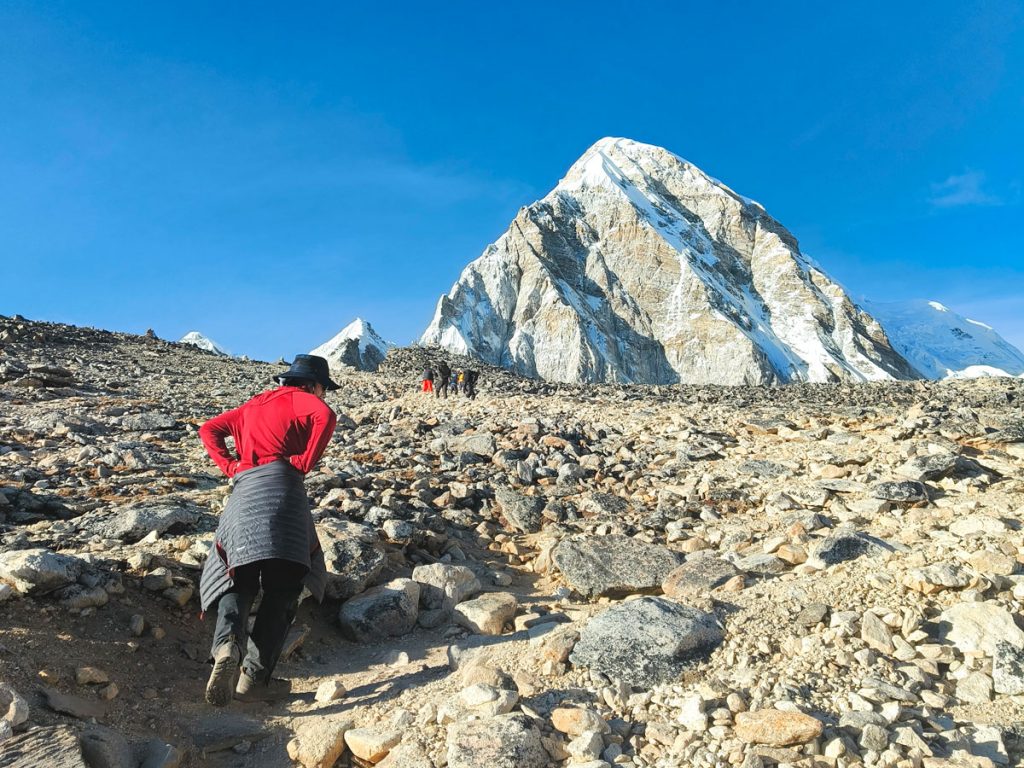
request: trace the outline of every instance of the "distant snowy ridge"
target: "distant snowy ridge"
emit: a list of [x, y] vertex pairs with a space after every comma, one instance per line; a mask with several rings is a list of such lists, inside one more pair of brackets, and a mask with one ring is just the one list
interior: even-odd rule
[[685, 160], [661, 148], [625, 139], [605, 138], [592, 145], [545, 198], [521, 209], [507, 231], [466, 267], [450, 292], [439, 300], [434, 317], [420, 340], [528, 375], [556, 381], [739, 384], [918, 378], [916, 370], [894, 350], [879, 322], [854, 304], [842, 288], [800, 250], [795, 238], [759, 204], [736, 193]]
[[229, 352], [212, 340], [197, 331], [191, 331], [183, 336], [178, 342], [195, 346], [218, 355], [230, 356]]
[[325, 357], [332, 368], [352, 368], [368, 371], [376, 371], [392, 345], [381, 338], [369, 322], [358, 317], [328, 341], [312, 350], [310, 354]]
[[898, 352], [925, 376], [931, 379], [984, 377], [989, 376], [1024, 376], [1024, 353], [1005, 340], [988, 325], [962, 316], [936, 301], [913, 300], [901, 302], [864, 302], [867, 308], [882, 324]]

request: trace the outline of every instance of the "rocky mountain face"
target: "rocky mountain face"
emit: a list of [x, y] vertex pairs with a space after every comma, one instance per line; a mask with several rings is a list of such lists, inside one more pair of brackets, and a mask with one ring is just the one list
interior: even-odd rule
[[357, 318], [331, 339], [310, 352], [310, 354], [321, 356], [327, 359], [332, 368], [348, 368], [365, 371], [376, 371], [384, 359], [391, 345], [386, 342], [376, 333], [371, 324], [361, 318]]
[[418, 392], [417, 368], [431, 349], [401, 350], [376, 374], [341, 369], [342, 389], [326, 396], [340, 423], [319, 467], [305, 479], [331, 580], [324, 605], [303, 603], [276, 674], [291, 681], [293, 695], [278, 703], [212, 709], [202, 701], [212, 626], [196, 618], [198, 577], [230, 488], [205, 454], [195, 432], [204, 420], [270, 387], [278, 366], [216, 356], [158, 339], [0, 317], [0, 765], [127, 766], [469, 768], [668, 768], [672, 766], [956, 768], [1021, 764], [1024, 714], [1024, 436], [1022, 380], [836, 382], [775, 387], [563, 385], [484, 368], [479, 398], [438, 400]]
[[849, 299], [843, 289], [799, 250], [796, 239], [756, 202], [746, 199], [667, 150], [629, 140], [606, 138], [597, 143], [580, 158], [548, 196], [522, 209], [506, 232], [467, 267], [448, 295], [442, 297], [421, 342], [472, 355], [527, 375], [555, 381], [724, 384], [760, 384], [917, 378], [919, 373], [894, 349], [879, 323]]

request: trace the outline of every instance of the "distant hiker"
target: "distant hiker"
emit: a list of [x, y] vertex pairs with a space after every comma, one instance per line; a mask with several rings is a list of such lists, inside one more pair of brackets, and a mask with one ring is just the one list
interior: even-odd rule
[[458, 373], [457, 379], [456, 392], [462, 391], [464, 394], [465, 390], [465, 371], [460, 369]]
[[434, 391], [433, 385], [434, 377], [434, 372], [432, 368], [428, 366], [423, 372], [421, 377], [422, 383], [422, 392], [426, 393], [430, 393]]
[[471, 399], [475, 399], [477, 393], [476, 386], [479, 374], [474, 370], [467, 370], [465, 373], [465, 378], [464, 389], [466, 396]]
[[[287, 681], [270, 679], [296, 612], [304, 585], [318, 601], [323, 599], [327, 572], [303, 483], [304, 476], [317, 464], [333, 434], [337, 416], [323, 400], [325, 391], [339, 388], [330, 378], [327, 360], [317, 356], [298, 354], [288, 370], [277, 377], [280, 387], [264, 392], [241, 406], [208, 420], [198, 431], [206, 451], [218, 467], [235, 481], [202, 572], [200, 594], [203, 613], [216, 607], [217, 619], [212, 646], [213, 667], [205, 692], [206, 701], [215, 706], [224, 706], [234, 697], [244, 701], [274, 698], [288, 691]], [[262, 586], [263, 595], [250, 636], [248, 629], [249, 613]], [[237, 457], [226, 447], [225, 438], [233, 437]]]
[[437, 372], [439, 384], [435, 391], [435, 397], [439, 397], [442, 395], [446, 400], [448, 397], [448, 392], [451, 375], [451, 370], [447, 363], [443, 360], [437, 364]]
[[459, 391], [458, 378], [457, 373], [453, 371], [450, 377], [450, 384], [453, 394], [457, 395]]

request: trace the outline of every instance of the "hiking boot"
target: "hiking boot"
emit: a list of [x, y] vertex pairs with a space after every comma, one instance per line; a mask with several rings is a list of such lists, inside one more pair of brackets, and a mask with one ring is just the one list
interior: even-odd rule
[[232, 700], [232, 693], [239, 672], [240, 654], [236, 643], [232, 641], [221, 645], [213, 652], [214, 664], [207, 685], [205, 693], [205, 699], [209, 704], [219, 707], [227, 705]]
[[280, 679], [271, 679], [267, 685], [259, 682], [243, 671], [240, 676], [235, 691], [235, 699], [244, 703], [255, 702], [270, 702], [282, 700], [290, 696], [291, 690], [291, 681]]

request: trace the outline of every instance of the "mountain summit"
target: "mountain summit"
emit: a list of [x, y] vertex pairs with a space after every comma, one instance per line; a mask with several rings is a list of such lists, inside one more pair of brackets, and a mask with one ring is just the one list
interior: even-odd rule
[[757, 203], [742, 196], [665, 149], [621, 138], [605, 138], [592, 145], [545, 198], [521, 209], [507, 231], [466, 267], [451, 291], [439, 301], [434, 318], [420, 340], [543, 379], [572, 382], [755, 384], [916, 378], [920, 375], [892, 346], [882, 326], [850, 299], [844, 290], [799, 249], [796, 239]]
[[357, 317], [354, 321], [341, 330], [338, 334], [323, 344], [312, 350], [311, 354], [321, 356], [327, 359], [330, 366], [337, 368], [351, 368], [375, 372], [385, 357], [390, 345], [379, 336], [369, 322]]

